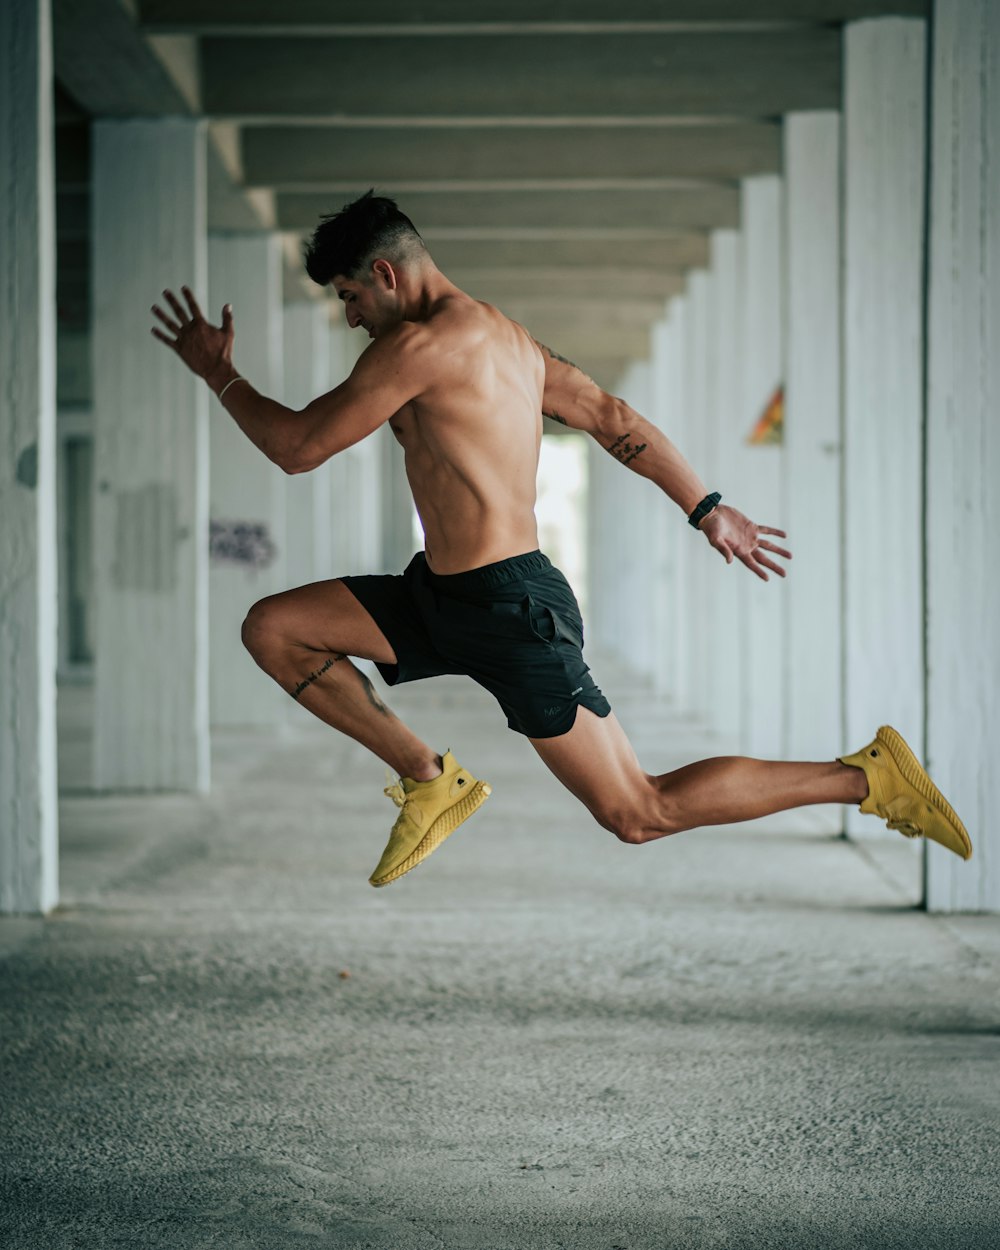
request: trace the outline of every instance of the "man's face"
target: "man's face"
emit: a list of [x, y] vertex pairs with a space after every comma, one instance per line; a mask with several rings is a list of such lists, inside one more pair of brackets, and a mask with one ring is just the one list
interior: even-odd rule
[[350, 328], [362, 327], [373, 340], [380, 333], [398, 323], [401, 317], [398, 307], [398, 295], [393, 270], [383, 261], [376, 261], [367, 279], [353, 278], [337, 275], [332, 280], [339, 297], [344, 302], [346, 319]]

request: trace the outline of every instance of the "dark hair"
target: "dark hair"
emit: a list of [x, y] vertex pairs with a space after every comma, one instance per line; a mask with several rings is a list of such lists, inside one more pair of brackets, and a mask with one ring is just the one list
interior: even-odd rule
[[344, 205], [338, 213], [324, 216], [306, 247], [305, 266], [309, 277], [320, 286], [326, 286], [336, 274], [352, 278], [359, 277], [372, 261], [380, 257], [398, 262], [412, 258], [418, 249], [422, 252], [426, 250], [418, 233], [410, 220], [398, 208], [394, 200], [384, 196], [376, 196], [373, 188], [352, 202]]

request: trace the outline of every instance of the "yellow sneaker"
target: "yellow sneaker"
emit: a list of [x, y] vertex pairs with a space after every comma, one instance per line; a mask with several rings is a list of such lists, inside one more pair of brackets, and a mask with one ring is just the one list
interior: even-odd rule
[[861, 812], [875, 814], [886, 820], [888, 826], [910, 837], [923, 836], [938, 843], [966, 860], [972, 856], [972, 844], [966, 829], [899, 733], [889, 726], [881, 726], [873, 742], [861, 751], [840, 758], [840, 762], [864, 769], [870, 792], [860, 805]]
[[468, 771], [461, 768], [449, 750], [443, 754], [443, 773], [429, 782], [403, 778], [385, 789], [385, 794], [402, 809], [392, 829], [388, 843], [378, 865], [369, 880], [373, 887], [385, 886], [407, 873], [429, 855], [460, 825], [477, 810], [491, 793], [491, 785], [474, 778]]

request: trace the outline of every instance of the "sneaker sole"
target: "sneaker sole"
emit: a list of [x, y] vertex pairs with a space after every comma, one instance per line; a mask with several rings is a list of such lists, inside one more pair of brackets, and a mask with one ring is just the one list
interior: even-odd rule
[[390, 884], [409, 872], [436, 850], [446, 838], [476, 811], [493, 792], [489, 783], [477, 781], [471, 791], [464, 794], [459, 800], [440, 815], [431, 826], [419, 844], [404, 861], [378, 880], [370, 879], [370, 884], [377, 888]]
[[[963, 824], [951, 806], [937, 788], [901, 735], [890, 726], [881, 726], [875, 736], [883, 745], [906, 781], [945, 821], [964, 849], [963, 858], [967, 860], [973, 855], [971, 840]], [[945, 848], [954, 851], [953, 846]]]

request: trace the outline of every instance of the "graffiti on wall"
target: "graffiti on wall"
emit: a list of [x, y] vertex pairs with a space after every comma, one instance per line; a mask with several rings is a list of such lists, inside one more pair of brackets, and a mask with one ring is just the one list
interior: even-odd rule
[[277, 550], [271, 538], [267, 523], [261, 522], [211, 520], [210, 525], [210, 559], [213, 564], [237, 565], [245, 568], [260, 569], [268, 567], [275, 559]]

